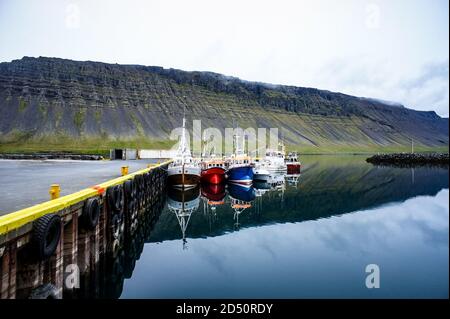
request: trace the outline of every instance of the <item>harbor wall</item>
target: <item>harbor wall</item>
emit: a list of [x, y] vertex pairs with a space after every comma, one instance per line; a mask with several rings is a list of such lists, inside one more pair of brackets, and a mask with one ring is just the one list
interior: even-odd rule
[[[142, 226], [155, 221], [164, 204], [168, 161], [130, 174], [124, 174], [120, 177], [60, 198], [57, 193], [50, 193], [55, 199], [0, 217], [0, 299], [27, 298], [36, 299], [82, 297], [112, 297], [115, 288], [110, 285], [121, 285], [126, 275], [125, 270], [127, 257], [123, 251], [130, 251], [136, 254], [136, 242], [140, 238], [139, 230], [149, 228]], [[134, 249], [123, 249], [132, 244]]]

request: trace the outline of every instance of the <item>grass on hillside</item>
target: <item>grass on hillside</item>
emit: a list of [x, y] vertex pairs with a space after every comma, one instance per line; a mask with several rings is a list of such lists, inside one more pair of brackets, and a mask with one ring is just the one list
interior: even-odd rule
[[[170, 149], [175, 143], [174, 141], [149, 139], [141, 137], [132, 139], [90, 138], [82, 138], [76, 139], [64, 136], [50, 137], [2, 141], [0, 141], [0, 153], [25, 153], [23, 154], [54, 152], [64, 152], [82, 154], [96, 154], [108, 157], [110, 149], [117, 148], [148, 149]], [[363, 145], [345, 145], [325, 144], [320, 146], [302, 145], [287, 145], [287, 151], [297, 151], [301, 154], [366, 154], [387, 153], [410, 152], [412, 147], [405, 145], [391, 146], [380, 146], [375, 144]], [[421, 145], [417, 145], [413, 148], [415, 152], [436, 152], [449, 153], [449, 146], [439, 147], [428, 147]]]

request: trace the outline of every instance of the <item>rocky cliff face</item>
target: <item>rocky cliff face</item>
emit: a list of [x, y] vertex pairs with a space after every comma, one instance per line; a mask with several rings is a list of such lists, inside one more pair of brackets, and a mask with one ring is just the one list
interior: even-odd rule
[[421, 112], [372, 100], [310, 88], [305, 88], [249, 82], [209, 72], [192, 72], [135, 65], [122, 65], [93, 62], [82, 62], [53, 58], [25, 58], [6, 63], [0, 63], [0, 127], [1, 141], [19, 139], [30, 139], [58, 134], [62, 136], [83, 137], [122, 138], [146, 137], [166, 140], [173, 128], [180, 126], [183, 108], [191, 119], [202, 119], [202, 127], [232, 127], [233, 120], [242, 127], [278, 127], [289, 144], [314, 146], [337, 145], [352, 145], [356, 147], [367, 145], [395, 146], [408, 144], [413, 137], [417, 145], [436, 146], [448, 146], [448, 119], [441, 118], [433, 112]]

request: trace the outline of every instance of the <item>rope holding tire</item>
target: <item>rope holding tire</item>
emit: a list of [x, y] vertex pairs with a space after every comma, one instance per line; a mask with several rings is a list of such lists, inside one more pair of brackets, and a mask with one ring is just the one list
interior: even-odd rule
[[61, 226], [62, 224], [60, 215], [55, 214], [48, 214], [41, 217], [33, 222], [33, 229], [31, 241], [31, 246], [36, 256], [39, 260], [44, 260], [50, 257], [55, 251], [58, 245], [61, 235]]
[[81, 216], [81, 220], [84, 227], [89, 230], [94, 230], [97, 225], [99, 221], [100, 213], [100, 206], [98, 198], [89, 198], [85, 203], [83, 209], [82, 215]]

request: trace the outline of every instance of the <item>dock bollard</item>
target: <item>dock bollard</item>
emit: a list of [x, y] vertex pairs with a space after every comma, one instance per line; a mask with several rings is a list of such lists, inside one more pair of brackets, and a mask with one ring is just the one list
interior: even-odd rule
[[51, 200], [53, 200], [60, 197], [60, 185], [58, 184], [51, 184], [49, 192]]
[[121, 172], [122, 176], [124, 176], [128, 174], [128, 168], [130, 167], [126, 166], [122, 166], [121, 168]]

